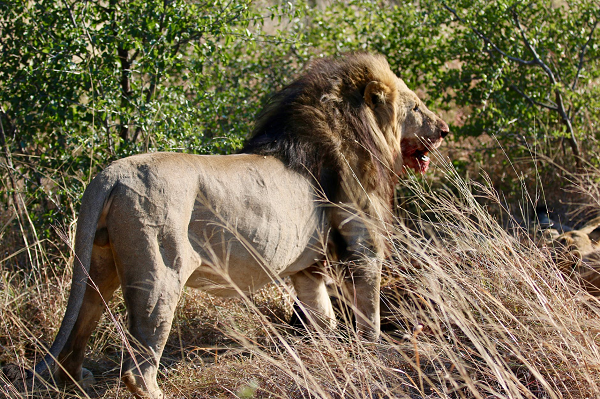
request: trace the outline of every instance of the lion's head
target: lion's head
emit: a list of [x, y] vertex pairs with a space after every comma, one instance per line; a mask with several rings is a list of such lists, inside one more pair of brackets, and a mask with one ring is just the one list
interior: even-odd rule
[[305, 73], [273, 97], [259, 117], [252, 135], [242, 152], [276, 156], [297, 171], [313, 176], [324, 190], [329, 200], [335, 201], [362, 198], [367, 194], [371, 203], [374, 198], [390, 200], [396, 177], [407, 167], [422, 173], [426, 171], [429, 164], [428, 151], [439, 146], [449, 131], [447, 124], [429, 110], [417, 96], [393, 73], [384, 57], [365, 53], [347, 55], [338, 59], [323, 59], [313, 62]]
[[551, 251], [553, 260], [561, 271], [580, 283], [589, 293], [595, 296], [600, 296], [600, 216], [590, 221], [581, 229], [567, 232], [560, 235], [551, 242]]
[[600, 251], [600, 216], [588, 222], [585, 226], [578, 230], [574, 230], [563, 233], [554, 239], [551, 244], [555, 251], [563, 254], [570, 253], [575, 254], [576, 257], [580, 258], [592, 252]]
[[403, 91], [405, 98], [403, 101], [405, 114], [401, 142], [401, 146], [403, 165], [408, 168], [424, 174], [429, 166], [430, 160], [428, 155], [431, 150], [439, 147], [443, 139], [449, 132], [448, 125], [427, 108], [419, 98], [400, 81], [400, 84], [404, 86]]

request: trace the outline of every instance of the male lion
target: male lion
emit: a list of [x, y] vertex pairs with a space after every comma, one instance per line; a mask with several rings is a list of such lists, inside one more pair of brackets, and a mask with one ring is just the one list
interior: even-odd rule
[[395, 177], [406, 166], [424, 172], [429, 164], [428, 149], [437, 148], [449, 130], [447, 124], [428, 110], [404, 82], [393, 74], [383, 56], [356, 54], [337, 59], [315, 61], [306, 73], [273, 97], [259, 118], [252, 136], [240, 154], [223, 156], [204, 156], [169, 153], [142, 154], [116, 161], [93, 179], [83, 195], [75, 242], [75, 262], [72, 286], [64, 320], [46, 359], [35, 367], [41, 373], [53, 356], [58, 358], [56, 377], [84, 382], [82, 364], [87, 342], [113, 292], [121, 285], [128, 313], [128, 327], [135, 356], [128, 353], [122, 380], [137, 397], [157, 398], [164, 397], [156, 381], [157, 369], [182, 289], [185, 285], [228, 296], [251, 292], [276, 278], [290, 276], [300, 301], [316, 315], [334, 318], [320, 269], [328, 246], [335, 247], [336, 258], [348, 266], [346, 274], [353, 284], [355, 316], [359, 335], [373, 341], [379, 337], [379, 282], [384, 243], [380, 231], [389, 215]]

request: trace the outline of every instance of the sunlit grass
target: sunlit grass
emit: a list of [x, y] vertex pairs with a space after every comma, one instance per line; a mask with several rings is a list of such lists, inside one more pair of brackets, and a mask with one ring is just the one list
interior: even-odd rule
[[[383, 299], [387, 323], [397, 327], [384, 333], [380, 344], [362, 343], [348, 326], [341, 324], [336, 331], [309, 330], [295, 333], [286, 323], [292, 314], [293, 297], [287, 284], [273, 283], [250, 298], [218, 299], [191, 289], [183, 295], [161, 365], [159, 383], [169, 397], [202, 398], [224, 397], [313, 398], [411, 397], [416, 398], [600, 398], [600, 303], [563, 276], [552, 263], [547, 249], [534, 245], [523, 229], [506, 230], [490, 214], [489, 207], [503, 208], [494, 191], [488, 186], [464, 180], [443, 162], [438, 172], [441, 183], [434, 188], [420, 178], [406, 176], [403, 191], [411, 193], [401, 216], [387, 233], [391, 256], [385, 261]], [[37, 388], [33, 393], [18, 379], [45, 353], [41, 345], [49, 345], [61, 320], [71, 276], [47, 272], [57, 264], [37, 265], [30, 273], [14, 272], [9, 259], [0, 265], [0, 346], [0, 359], [7, 375], [0, 375], [1, 392], [10, 398], [86, 397], [76, 389]], [[125, 324], [125, 311], [119, 297], [110, 306], [114, 318], [105, 318], [94, 334], [85, 365], [94, 372], [97, 383], [88, 394], [92, 397], [130, 397], [119, 379], [123, 344], [113, 323]]]

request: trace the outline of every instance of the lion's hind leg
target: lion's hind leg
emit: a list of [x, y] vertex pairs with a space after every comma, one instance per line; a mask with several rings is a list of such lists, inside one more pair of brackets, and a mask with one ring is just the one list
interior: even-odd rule
[[[138, 398], [163, 399], [164, 395], [157, 382], [157, 378], [159, 363], [170, 332], [176, 308], [184, 285], [191, 274], [190, 251], [181, 238], [183, 234], [172, 233], [161, 236], [159, 243], [151, 235], [134, 238], [138, 251], [117, 250], [120, 256], [117, 262], [121, 277], [123, 294], [127, 310], [129, 336], [122, 380], [130, 391]], [[123, 241], [120, 245], [131, 248], [133, 244]]]
[[310, 317], [316, 325], [322, 328], [331, 329], [335, 328], [336, 324], [336, 319], [332, 305], [326, 285], [325, 277], [317, 267], [312, 267], [290, 276], [299, 301], [301, 302]]
[[75, 381], [84, 389], [93, 383], [93, 377], [90, 372], [82, 368], [86, 346], [88, 341], [100, 318], [105, 308], [105, 303], [109, 302], [114, 292], [120, 285], [111, 249], [108, 245], [102, 246], [94, 245], [92, 253], [88, 284], [84, 296], [83, 302], [74, 327], [65, 345], [58, 356], [58, 363], [54, 375], [60, 382], [66, 382]]
[[123, 290], [128, 313], [129, 345], [126, 349], [127, 353], [127, 360], [124, 366], [123, 381], [134, 395], [141, 398], [162, 398], [163, 394], [156, 381], [158, 370], [159, 362], [170, 331], [175, 311], [183, 287], [179, 280], [163, 275], [150, 283], [146, 281], [129, 282], [128, 286], [123, 285]]

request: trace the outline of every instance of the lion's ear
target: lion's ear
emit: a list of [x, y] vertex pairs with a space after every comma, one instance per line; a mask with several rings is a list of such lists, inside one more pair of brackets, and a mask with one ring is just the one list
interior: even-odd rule
[[389, 87], [382, 83], [377, 81], [372, 81], [366, 85], [364, 96], [364, 101], [371, 109], [375, 109], [379, 105], [386, 103], [388, 95], [391, 91]]

